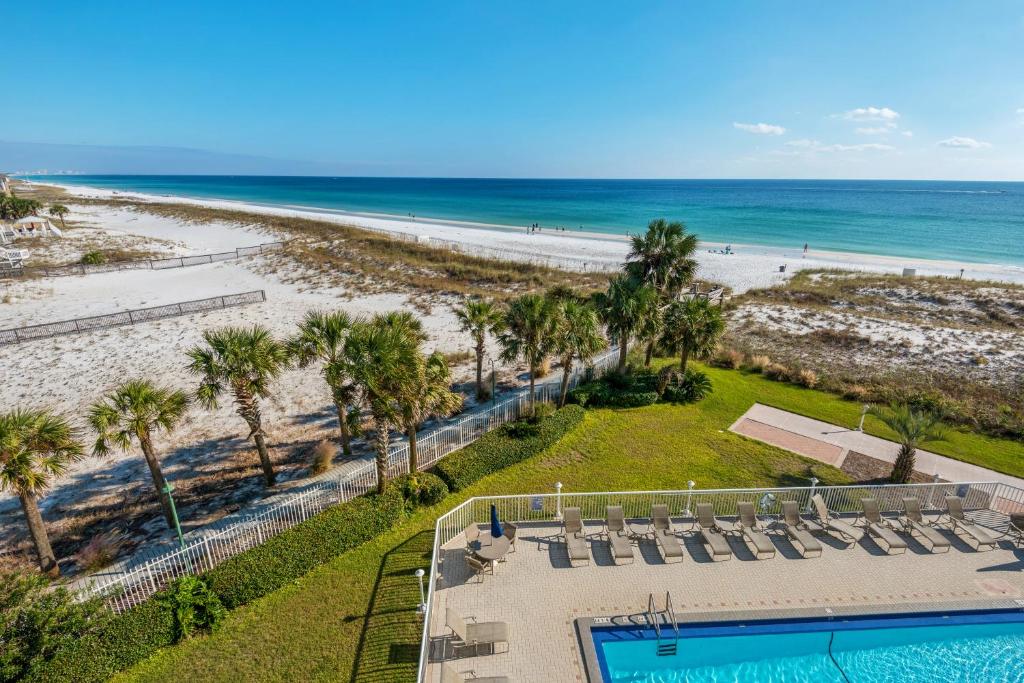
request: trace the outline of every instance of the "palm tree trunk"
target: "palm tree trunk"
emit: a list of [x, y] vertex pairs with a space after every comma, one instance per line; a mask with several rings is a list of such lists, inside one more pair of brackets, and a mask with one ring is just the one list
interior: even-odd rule
[[620, 374], [624, 374], [626, 370], [628, 335], [619, 335], [619, 348], [618, 371]]
[[900, 449], [890, 477], [890, 482], [898, 484], [904, 484], [909, 482], [914, 471], [916, 456], [916, 449], [907, 445], [903, 445]]
[[563, 374], [561, 384], [561, 388], [559, 400], [559, 408], [564, 407], [567, 397], [569, 381], [572, 367], [573, 359], [573, 355], [569, 355], [563, 359]]
[[275, 485], [276, 477], [263, 434], [260, 430], [254, 434], [254, 440], [256, 445], [264, 475], [267, 487]]
[[237, 413], [244, 419], [250, 428], [250, 436], [254, 439], [264, 474], [266, 485], [272, 487], [275, 483], [276, 477], [266, 444], [262, 427], [261, 412], [257, 398], [246, 393], [236, 392]]
[[689, 355], [689, 348], [684, 347], [681, 353], [680, 360], [680, 374], [685, 373]]
[[388, 449], [390, 442], [390, 437], [387, 421], [375, 413], [374, 417], [375, 437], [374, 441], [375, 447], [375, 459], [377, 479], [377, 492], [381, 495], [384, 491], [387, 480], [388, 460]]
[[150, 436], [149, 434], [140, 434], [139, 437], [141, 448], [151, 473], [152, 480], [157, 493], [168, 528], [170, 529], [174, 528], [174, 517], [172, 513], [168, 494], [164, 491], [166, 482], [155, 454]]
[[41, 571], [53, 577], [59, 576], [60, 570], [48, 538], [47, 532], [38, 507], [36, 498], [31, 492], [19, 492], [20, 500], [37, 553]]
[[415, 474], [418, 470], [418, 455], [417, 450], [416, 427], [413, 423], [407, 426], [406, 432], [408, 440], [409, 472], [411, 474]]
[[644, 368], [649, 368], [651, 364], [655, 346], [654, 341], [649, 341], [646, 347], [645, 354]]
[[478, 400], [482, 400], [484, 396], [483, 391], [483, 383], [482, 374], [484, 355], [484, 346], [483, 339], [477, 342], [476, 353], [476, 382], [477, 396]]
[[342, 446], [344, 455], [351, 456], [351, 435], [349, 430], [346, 405], [340, 401], [335, 401], [335, 405], [339, 424], [339, 428], [340, 442]]

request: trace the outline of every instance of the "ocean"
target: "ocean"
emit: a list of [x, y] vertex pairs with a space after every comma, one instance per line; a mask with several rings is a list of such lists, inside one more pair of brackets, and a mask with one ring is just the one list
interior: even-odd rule
[[652, 217], [680, 220], [703, 240], [711, 242], [814, 249], [982, 263], [1024, 265], [1024, 182], [767, 180], [587, 180], [215, 176], [71, 176], [30, 176], [34, 180], [196, 198], [227, 199], [264, 204], [455, 220], [519, 226], [537, 223], [546, 228], [625, 234], [641, 232]]

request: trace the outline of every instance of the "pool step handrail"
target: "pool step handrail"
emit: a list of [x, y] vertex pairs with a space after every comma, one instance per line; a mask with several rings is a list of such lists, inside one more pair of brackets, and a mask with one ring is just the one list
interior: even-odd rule
[[670, 594], [666, 591], [666, 606], [664, 611], [665, 617], [672, 626], [674, 633], [674, 639], [662, 641], [662, 612], [657, 609], [653, 593], [649, 594], [646, 618], [649, 624], [653, 625], [657, 639], [656, 652], [658, 656], [671, 656], [676, 654], [679, 636], [679, 630], [674, 615], [674, 611], [672, 607]]

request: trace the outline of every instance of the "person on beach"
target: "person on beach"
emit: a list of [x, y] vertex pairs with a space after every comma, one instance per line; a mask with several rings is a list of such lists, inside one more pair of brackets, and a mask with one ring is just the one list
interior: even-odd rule
[[803, 248], [803, 258], [806, 258], [806, 256], [808, 252], [808, 243], [805, 243], [804, 247]]

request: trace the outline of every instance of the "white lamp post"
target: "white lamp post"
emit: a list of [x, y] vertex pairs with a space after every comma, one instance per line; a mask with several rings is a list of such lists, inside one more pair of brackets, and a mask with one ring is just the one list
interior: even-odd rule
[[414, 573], [418, 580], [419, 584], [420, 598], [420, 602], [417, 608], [417, 612], [420, 614], [425, 614], [427, 606], [426, 603], [423, 582], [423, 577], [425, 576], [425, 572], [422, 568], [418, 568]]
[[688, 487], [688, 491], [686, 508], [685, 512], [686, 516], [691, 516], [691, 505], [692, 491], [695, 486], [695, 483], [692, 479], [687, 482]]
[[811, 477], [810, 480], [811, 484], [811, 488], [808, 499], [807, 508], [809, 512], [812, 508], [812, 504], [811, 499], [815, 495], [815, 491], [816, 487], [820, 480], [816, 477]]
[[563, 485], [562, 482], [557, 482], [555, 486], [556, 488], [556, 507], [555, 520], [562, 520], [561, 501], [561, 493]]
[[863, 432], [864, 430], [864, 422], [866, 415], [870, 409], [870, 404], [864, 404], [862, 408], [862, 413], [860, 417], [860, 421], [859, 424], [858, 431]]

